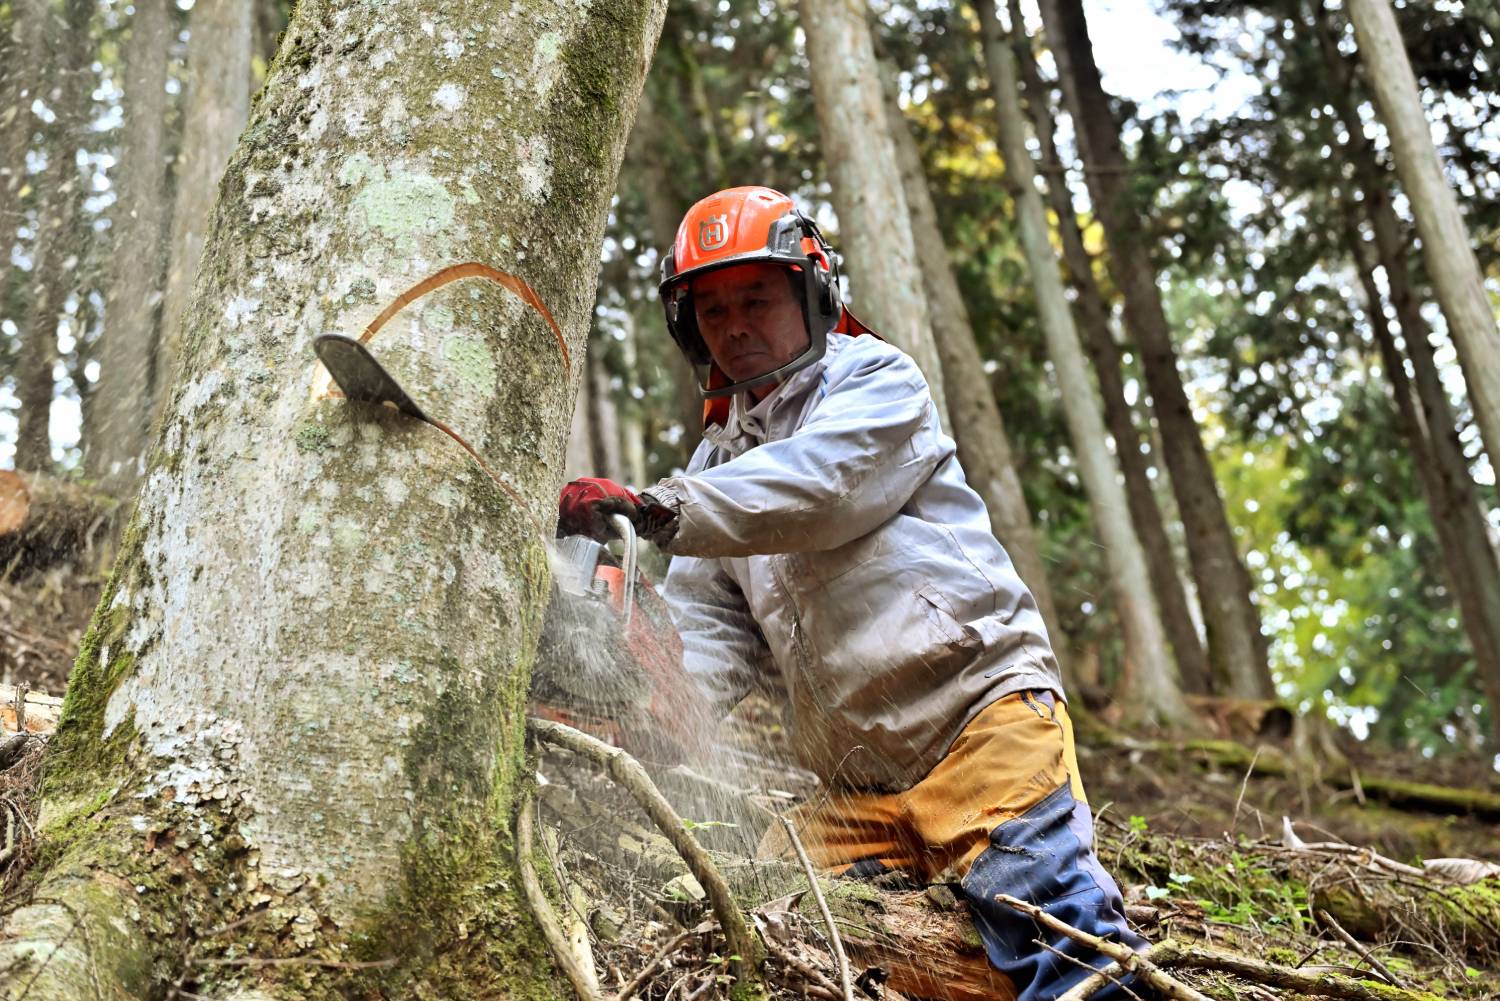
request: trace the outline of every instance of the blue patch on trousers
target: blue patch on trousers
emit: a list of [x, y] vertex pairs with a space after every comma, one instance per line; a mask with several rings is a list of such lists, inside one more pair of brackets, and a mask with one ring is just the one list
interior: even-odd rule
[[[1091, 968], [1102, 968], [1112, 961], [1082, 944], [1043, 928], [1037, 921], [995, 900], [995, 894], [1006, 894], [1034, 904], [1068, 924], [1099, 937], [1142, 949], [1147, 943], [1127, 927], [1119, 889], [1092, 852], [1092, 821], [1087, 805], [1076, 801], [1065, 784], [1019, 817], [996, 827], [990, 834], [991, 845], [975, 861], [961, 884], [991, 964], [1012, 979], [1019, 1001], [1052, 1001], [1089, 976], [1089, 970], [1037, 945], [1039, 939]], [[1091, 996], [1098, 1001], [1118, 1001], [1129, 996], [1118, 985], [1112, 984]], [[1126, 978], [1132, 989], [1144, 999], [1156, 996], [1150, 989]]]

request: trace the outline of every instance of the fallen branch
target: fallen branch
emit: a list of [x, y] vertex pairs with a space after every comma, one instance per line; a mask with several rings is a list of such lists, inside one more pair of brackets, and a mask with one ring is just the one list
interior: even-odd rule
[[622, 750], [575, 729], [552, 721], [531, 718], [528, 722], [529, 731], [537, 738], [567, 749], [590, 759], [605, 768], [609, 775], [633, 796], [682, 857], [708, 897], [711, 907], [723, 930], [733, 960], [730, 970], [743, 985], [755, 980], [757, 964], [764, 952], [735, 901], [728, 885], [707, 851], [691, 835], [674, 809], [657, 788], [638, 761]]
[[1101, 954], [1114, 960], [1123, 971], [1135, 973], [1141, 980], [1155, 988], [1164, 997], [1173, 1001], [1212, 1001], [1208, 997], [1168, 975], [1142, 953], [1138, 953], [1122, 943], [1112, 942], [1081, 930], [1060, 920], [1039, 907], [1005, 894], [995, 894], [995, 900], [1031, 917], [1052, 931], [1089, 946]]
[[542, 929], [543, 934], [555, 961], [567, 977], [581, 1001], [600, 1001], [596, 975], [592, 969], [585, 971], [570, 945], [555, 912], [546, 898], [532, 862], [534, 818], [534, 797], [529, 793], [523, 798], [516, 822], [516, 855], [525, 898]]
[[1383, 979], [1393, 987], [1404, 988], [1404, 984], [1394, 976], [1390, 970], [1356, 939], [1348, 932], [1325, 910], [1319, 909], [1316, 913], [1317, 918], [1344, 943], [1358, 955]]
[[1310, 995], [1337, 998], [1343, 1001], [1441, 1001], [1438, 995], [1359, 980], [1325, 969], [1293, 969], [1235, 953], [1204, 947], [1192, 946], [1169, 939], [1148, 950], [1151, 961], [1162, 965], [1229, 973], [1259, 984]]

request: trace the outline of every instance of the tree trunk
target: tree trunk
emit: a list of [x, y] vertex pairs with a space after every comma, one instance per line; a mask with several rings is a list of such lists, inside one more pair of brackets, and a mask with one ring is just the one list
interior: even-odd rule
[[[626, 1], [366, 5], [303, 0], [227, 173], [190, 310], [180, 372], [134, 518], [73, 672], [42, 795], [42, 859], [28, 904], [8, 916], [0, 964], [31, 1000], [165, 996], [172, 987], [238, 1001], [335, 996], [519, 997], [549, 993], [544, 946], [522, 911], [505, 829], [524, 773], [522, 736], [529, 668], [549, 581], [543, 538], [551, 535], [569, 407], [578, 384], [609, 197], [665, 4]], [[372, 346], [413, 395], [467, 437], [514, 493], [501, 491], [452, 440], [398, 412], [327, 397], [311, 339], [330, 330], [355, 335], [386, 302], [439, 267], [479, 259], [529, 284], [535, 299], [467, 278], [420, 297]], [[569, 362], [537, 303], [544, 303], [572, 354]]]
[[1045, 564], [998, 406], [986, 375], [970, 318], [952, 269], [919, 151], [897, 97], [893, 67], [882, 61], [881, 68], [890, 131], [894, 139], [927, 299], [931, 310], [931, 327], [942, 365], [944, 383], [948, 390], [953, 434], [966, 478], [984, 500], [994, 533], [1012, 559], [1019, 574], [1036, 599], [1058, 659], [1067, 674], [1067, 638], [1060, 625]]
[[621, 455], [618, 413], [613, 396], [611, 378], [599, 346], [589, 351], [586, 360], [590, 385], [588, 399], [592, 432], [591, 445], [592, 475], [605, 477], [620, 482], [626, 482]]
[[0, 54], [0, 149], [0, 238], [7, 249], [11, 246], [23, 221], [22, 192], [26, 184], [26, 154], [31, 146], [36, 120], [30, 109], [38, 85], [46, 76], [41, 67], [45, 54], [49, 13], [47, 0], [15, 0], [9, 6], [9, 13]]
[[592, 380], [586, 377], [581, 379], [572, 412], [564, 456], [564, 479], [570, 481], [583, 477], [599, 475], [594, 465], [591, 407], [589, 398], [592, 394]]
[[1262, 699], [1274, 694], [1267, 662], [1267, 647], [1251, 597], [1252, 582], [1239, 556], [1211, 467], [1178, 372], [1175, 353], [1148, 247], [1139, 239], [1143, 228], [1129, 197], [1129, 169], [1092, 51], [1081, 0], [1041, 0], [1040, 6], [1085, 168], [1090, 196], [1105, 232], [1110, 270], [1123, 295], [1126, 326], [1137, 344], [1163, 442], [1163, 453], [1186, 532], [1187, 545], [1206, 628], [1209, 656], [1219, 694]]
[[1122, 698], [1131, 722], [1181, 725], [1192, 716], [1183, 698], [1151, 588], [1142, 548], [1129, 518], [1127, 503], [1108, 449], [1102, 417], [1052, 251], [1044, 209], [1035, 185], [1035, 170], [1027, 146], [1013, 53], [1003, 38], [992, 0], [977, 0], [997, 112], [1000, 143], [1007, 183], [1013, 194], [1020, 235], [1079, 468], [1102, 542], [1122, 628], [1126, 657], [1131, 673]]
[[1054, 166], [1058, 173], [1045, 178], [1048, 200], [1057, 219], [1064, 261], [1073, 278], [1080, 331], [1099, 383], [1106, 423], [1115, 443], [1116, 457], [1122, 470], [1133, 523], [1144, 549], [1154, 591], [1186, 692], [1205, 695], [1213, 688], [1209, 667], [1147, 469], [1148, 446], [1136, 428], [1132, 409], [1125, 398], [1121, 353], [1112, 335], [1108, 305], [1093, 273], [1093, 261], [1085, 247], [1055, 141], [1055, 127], [1048, 90], [1038, 71], [1018, 0], [1008, 0], [1018, 66], [1044, 164]]
[[1390, 140], [1393, 159], [1412, 207], [1424, 259], [1457, 351], [1481, 435], [1493, 466], [1500, 469], [1500, 330], [1474, 254], [1471, 237], [1432, 140], [1416, 81], [1388, 0], [1349, 0], [1346, 7], [1357, 37], [1360, 59], [1367, 67], [1370, 86]]
[[848, 261], [853, 304], [861, 315], [880, 335], [913, 357], [927, 380], [944, 428], [951, 428], [938, 352], [930, 326], [929, 306], [924, 293], [894, 142], [885, 123], [884, 102], [864, 0], [798, 0], [826, 167], [832, 183], [832, 198], [838, 217], [841, 248]]
[[111, 227], [113, 245], [106, 294], [105, 328], [98, 347], [99, 377], [90, 417], [86, 467], [92, 477], [123, 498], [135, 493], [143, 469], [153, 409], [151, 387], [164, 275], [164, 256], [168, 206], [166, 180], [166, 91], [168, 51], [172, 38], [170, 0], [139, 0], [131, 17], [129, 33], [122, 46], [125, 121], [120, 133], [120, 154], [114, 182], [117, 195]]
[[[655, 111], [649, 89], [643, 95], [636, 127], [632, 133], [628, 157], [631, 168], [638, 172], [653, 241], [659, 255], [665, 255], [671, 248], [680, 222], [690, 205], [678, 192], [683, 188], [671, 161], [673, 149], [665, 140], [661, 120]], [[673, 379], [679, 419], [683, 424], [683, 466], [701, 438], [703, 402], [692, 367], [673, 344], [667, 352], [669, 376]]]
[[[1398, 321], [1412, 365], [1423, 440], [1414, 444], [1414, 461], [1430, 461], [1439, 479], [1428, 498], [1435, 527], [1455, 537], [1453, 547], [1444, 546], [1445, 559], [1460, 591], [1455, 593], [1486, 690], [1500, 693], [1500, 564], [1489, 541], [1489, 527], [1457, 431], [1457, 420], [1440, 377], [1430, 340], [1431, 333], [1412, 283], [1407, 263], [1410, 241], [1392, 203], [1389, 185], [1357, 113], [1353, 69], [1341, 54], [1322, 8], [1314, 3], [1311, 22], [1334, 82], [1332, 102], [1347, 135], [1342, 151], [1363, 194], [1363, 209], [1374, 236], [1376, 259], [1385, 273], [1392, 307]], [[1404, 366], [1390, 372], [1393, 385], [1406, 382]], [[1500, 742], [1500, 712], [1491, 713], [1493, 730]]]
[[[1500, 621], [1495, 616], [1495, 605], [1500, 596], [1500, 571], [1487, 544], [1483, 518], [1471, 503], [1466, 508], [1473, 518], [1465, 518], [1465, 505], [1451, 492], [1435, 456], [1438, 447], [1434, 439], [1446, 429], [1431, 429], [1419, 408], [1401, 356], [1387, 322], [1374, 271], [1373, 254], [1351, 226], [1347, 239], [1366, 297], [1367, 311], [1400, 415], [1400, 421], [1430, 514], [1452, 590], [1490, 706], [1500, 706], [1500, 651], [1495, 630]], [[1492, 730], [1500, 744], [1500, 723], [1491, 712]]]
[[[35, 232], [31, 247], [30, 309], [16, 372], [16, 392], [20, 405], [14, 467], [30, 471], [46, 471], [52, 467], [50, 416], [55, 387], [54, 369], [58, 360], [57, 329], [68, 295], [77, 287], [83, 250], [79, 223], [85, 184], [75, 161], [80, 135], [87, 123], [92, 87], [88, 81], [91, 57], [90, 20], [95, 8], [91, 0], [64, 0], [61, 6], [60, 34], [48, 37], [46, 84], [38, 87], [39, 97], [53, 115], [50, 122], [43, 123], [41, 146], [47, 157], [47, 168], [34, 182], [38, 192]], [[49, 5], [46, 15], [50, 21], [54, 15]]]
[[623, 408], [617, 408], [621, 440], [622, 470], [627, 482], [633, 485], [647, 484], [645, 438], [644, 430], [640, 415], [640, 406], [635, 394], [640, 384], [637, 345], [638, 332], [633, 312], [627, 307], [623, 312], [623, 339], [621, 343], [621, 357], [624, 373], [627, 402]]
[[[198, 0], [191, 11], [186, 92], [183, 104], [183, 131], [176, 169], [165, 290], [161, 314], [162, 334], [155, 358], [154, 386], [170, 388], [187, 333], [188, 306], [199, 267], [211, 211], [225, 166], [249, 115], [254, 5], [246, 0]], [[167, 403], [160, 393], [153, 404], [158, 414]]]

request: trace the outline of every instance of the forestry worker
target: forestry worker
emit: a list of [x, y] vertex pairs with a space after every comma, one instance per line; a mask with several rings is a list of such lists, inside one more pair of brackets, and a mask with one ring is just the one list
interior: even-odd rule
[[[819, 867], [858, 878], [899, 870], [926, 882], [959, 882], [991, 961], [1024, 1001], [1056, 998], [1108, 960], [993, 899], [1002, 892], [1035, 903], [1075, 927], [1141, 949], [1145, 942], [1126, 926], [1120, 892], [1092, 851], [1092, 818], [1082, 790], [1060, 674], [1036, 603], [992, 531], [983, 501], [967, 484], [922, 374], [909, 356], [871, 333], [842, 306], [836, 263], [817, 226], [783, 194], [764, 187], [739, 187], [712, 194], [689, 210], [663, 263], [662, 295], [669, 332], [703, 377], [705, 435], [687, 470], [638, 493], [604, 479], [570, 482], [560, 499], [561, 531], [601, 534], [606, 514], [627, 513], [646, 536], [673, 555], [663, 592], [684, 645], [685, 661], [716, 721], [761, 682], [784, 693], [793, 753], [831, 789], [794, 817], [807, 850]], [[762, 850], [790, 853], [791, 846], [772, 832]], [[1116, 983], [1094, 998], [1126, 996]]]

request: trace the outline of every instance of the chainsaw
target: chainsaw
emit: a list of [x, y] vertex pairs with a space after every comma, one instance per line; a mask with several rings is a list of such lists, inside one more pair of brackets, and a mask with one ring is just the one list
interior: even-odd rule
[[[619, 558], [604, 544], [581, 534], [552, 540], [547, 545], [553, 583], [532, 674], [532, 713], [591, 732], [652, 762], [671, 763], [681, 760], [693, 746], [698, 702], [694, 683], [683, 667], [683, 647], [665, 603], [636, 565], [636, 533], [628, 518], [617, 514], [609, 520], [624, 549]], [[339, 334], [326, 334], [315, 338], [314, 351], [345, 398], [351, 401], [382, 404], [435, 427], [463, 447], [498, 487], [514, 499], [517, 495], [452, 428], [427, 414], [361, 341]]]

